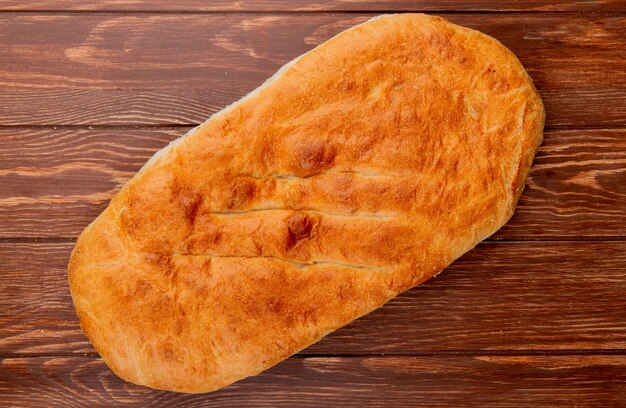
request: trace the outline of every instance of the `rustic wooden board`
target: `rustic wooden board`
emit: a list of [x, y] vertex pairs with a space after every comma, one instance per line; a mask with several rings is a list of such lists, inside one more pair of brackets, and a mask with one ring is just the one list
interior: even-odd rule
[[[0, 49], [0, 125], [155, 124], [196, 124], [217, 110], [253, 90], [285, 63], [346, 28], [366, 20], [376, 14], [222, 14], [192, 15], [178, 14], [33, 14], [0, 13], [0, 36], [9, 45]], [[564, 18], [558, 13], [543, 14], [442, 14], [454, 22], [481, 30], [497, 38], [516, 53], [533, 78], [545, 99], [549, 127], [626, 126], [626, 17], [576, 14]]]
[[588, 356], [456, 356], [313, 358], [290, 358], [259, 376], [251, 377], [215, 393], [188, 395], [152, 390], [124, 382], [113, 374], [101, 360], [81, 357], [7, 358], [0, 362], [0, 404], [17, 404], [21, 406], [53, 406], [82, 405], [131, 406], [242, 407], [311, 407], [328, 406], [357, 407], [370, 406], [403, 407], [425, 406], [430, 407], [487, 406], [510, 407], [620, 407], [626, 397], [626, 356], [592, 355]]
[[[153, 153], [186, 132], [189, 128], [157, 129], [99, 129], [48, 128], [44, 129], [0, 129], [0, 226], [0, 238], [31, 237], [74, 237], [105, 208], [110, 198], [147, 160]], [[531, 170], [530, 177], [514, 218], [495, 237], [504, 239], [566, 238], [626, 236], [626, 130], [560, 130], [548, 131]]]
[[[626, 406], [626, 13], [626, 2], [619, 0], [590, 1], [490, 0], [463, 2], [452, 0], [360, 0], [226, 1], [185, 0], [173, 2], [149, 0], [7, 0], [0, 2], [0, 326], [0, 406], [132, 405], [137, 406], [372, 406]], [[185, 395], [151, 390], [123, 382], [107, 368], [78, 327], [67, 282], [66, 267], [75, 237], [106, 205], [111, 196], [157, 150], [215, 112], [257, 87], [283, 64], [344, 29], [380, 13], [395, 11], [429, 11], [496, 37], [515, 52], [533, 77], [546, 105], [548, 130], [514, 218], [489, 242], [481, 244], [436, 278], [399, 296], [384, 307], [338, 331], [268, 371], [210, 395]]]
[[506, 0], [502, 1], [490, 0], [463, 2], [456, 0], [381, 0], [375, 1], [353, 0], [271, 0], [267, 1], [249, 0], [236, 1], [228, 0], [188, 0], [169, 2], [154, 0], [122, 0], [84, 1], [80, 2], [69, 0], [32, 0], [28, 1], [4, 0], [0, 6], [0, 10], [76, 10], [177, 11], [361, 11], [365, 10], [378, 11], [503, 11], [511, 12], [526, 11], [626, 11], [626, 6], [623, 1], [617, 0], [587, 1]]
[[[333, 333], [319, 343], [303, 351], [304, 355], [412, 354], [472, 350], [626, 350], [626, 241], [602, 242], [501, 242], [483, 243], [460, 259], [439, 276], [401, 295], [382, 308]], [[66, 268], [73, 243], [5, 243], [0, 245], [0, 273], [4, 282], [0, 289], [0, 354], [61, 354], [96, 353], [78, 327], [67, 283]]]

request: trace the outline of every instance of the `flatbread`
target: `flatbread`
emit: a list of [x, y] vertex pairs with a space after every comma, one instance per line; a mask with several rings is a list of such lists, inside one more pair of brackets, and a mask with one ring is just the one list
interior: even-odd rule
[[115, 196], [106, 210], [80, 235], [69, 265], [70, 288], [82, 328], [111, 370], [128, 381], [160, 389], [188, 392], [208, 392], [262, 371], [443, 270], [447, 265], [500, 228], [512, 215], [534, 155], [542, 139], [544, 108], [533, 83], [515, 56], [494, 38], [435, 17], [417, 14], [383, 15], [343, 32], [290, 63], [252, 93], [223, 110], [158, 153]]

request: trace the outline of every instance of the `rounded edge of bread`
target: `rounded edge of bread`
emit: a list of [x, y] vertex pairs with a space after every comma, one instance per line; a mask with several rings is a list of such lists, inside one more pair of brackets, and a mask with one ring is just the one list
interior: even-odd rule
[[[394, 23], [399, 24], [405, 19], [417, 19], [425, 24], [442, 25], [474, 37], [479, 41], [489, 43], [500, 53], [502, 61], [498, 63], [513, 64], [528, 80], [527, 100], [536, 107], [525, 114], [522, 133], [526, 136], [521, 142], [519, 149], [519, 161], [510, 183], [511, 189], [506, 211], [499, 224], [481, 234], [470, 248], [497, 230], [511, 217], [521, 193], [535, 153], [542, 141], [545, 113], [541, 99], [532, 81], [515, 55], [497, 40], [483, 33], [453, 24], [441, 18], [419, 14], [380, 15], [338, 34], [334, 37], [288, 63], [262, 85], [254, 91], [210, 117], [207, 121], [157, 152], [122, 189], [113, 199], [107, 209], [86, 228], [79, 237], [72, 253], [68, 268], [70, 289], [82, 329], [110, 368], [123, 379], [138, 384], [160, 389], [191, 393], [197, 393], [214, 391], [246, 377], [257, 374], [281, 361], [286, 357], [271, 359], [262, 369], [246, 370], [238, 367], [217, 377], [208, 376], [200, 381], [181, 381], [165, 385], [152, 382], [149, 375], [144, 376], [138, 362], [133, 361], [133, 356], [112, 356], [106, 343], [102, 345], [103, 337], [94, 323], [101, 317], [91, 315], [88, 304], [93, 299], [85, 299], [83, 285], [90, 285], [90, 280], [83, 274], [95, 264], [101, 263], [105, 268], [108, 262], [115, 262], [123, 258], [125, 247], [116, 230], [113, 219], [118, 209], [116, 198], [125, 194], [129, 185], [135, 182], [153, 166], [162, 160], [167, 160], [176, 149], [183, 148], [194, 136], [198, 130], [217, 118], [228, 113], [247, 100], [257, 95], [265, 88], [277, 81], [309, 53], [321, 52], [342, 36], [351, 35], [365, 25], [374, 24], [385, 24], [386, 19], [395, 19]], [[290, 355], [297, 352], [318, 340], [328, 333], [321, 333], [316, 339], [294, 351]], [[96, 224], [98, 229], [108, 231], [110, 234], [92, 234], [91, 232]], [[404, 290], [419, 283], [425, 279], [413, 281], [400, 290]], [[362, 314], [369, 313], [372, 309]]]

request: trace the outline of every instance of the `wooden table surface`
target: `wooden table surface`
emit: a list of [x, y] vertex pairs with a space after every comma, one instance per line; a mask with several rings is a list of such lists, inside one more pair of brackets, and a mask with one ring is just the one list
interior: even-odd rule
[[[157, 405], [196, 406], [536, 406], [626, 406], [626, 1], [594, 1], [487, 0], [479, 1], [264, 1], [48, 0], [3, 0], [0, 9], [0, 406]], [[153, 153], [212, 114], [258, 86], [282, 65], [342, 30], [378, 14], [395, 11], [426, 11], [495, 36], [519, 56], [543, 96], [547, 112], [545, 142], [539, 150], [514, 219], [494, 236], [454, 263], [448, 270], [266, 372], [211, 394], [187, 395], [152, 390], [123, 382], [106, 367], [79, 328], [68, 289], [65, 266], [79, 232], [105, 208], [109, 199]]]

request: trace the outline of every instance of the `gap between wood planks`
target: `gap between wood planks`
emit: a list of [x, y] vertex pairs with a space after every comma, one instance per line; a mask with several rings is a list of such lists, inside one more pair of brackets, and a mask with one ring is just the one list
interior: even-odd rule
[[[536, 242], [617, 242], [626, 241], [626, 236], [574, 236], [570, 237], [554, 236], [544, 236], [540, 237], [522, 237], [513, 239], [493, 238], [488, 238], [481, 242], [497, 244], [500, 243], [513, 243]], [[74, 243], [78, 237], [5, 237], [0, 239], [0, 244], [42, 243]]]
[[531, 15], [535, 16], [550, 15], [617, 17], [626, 15], [626, 11], [590, 11], [568, 10], [527, 10], [523, 11], [501, 10], [471, 10], [421, 9], [417, 8], [413, 10], [401, 10], [393, 9], [379, 10], [375, 9], [371, 10], [257, 10], [36, 10], [32, 9], [18, 10], [6, 10], [0, 9], [0, 14], [17, 14], [40, 15], [68, 14], [87, 15], [212, 15], [263, 15], [267, 14], [282, 15], [313, 15], [346, 14], [358, 15], [363, 14], [400, 14], [415, 13], [444, 15], [466, 15], [477, 14], [510, 15]]
[[[67, 124], [50, 124], [40, 125], [36, 124], [30, 125], [8, 125], [0, 124], [0, 130], [6, 129], [9, 130], [66, 130], [64, 129], [73, 130], [177, 130], [183, 128], [191, 128], [199, 126], [202, 123], [175, 123], [169, 124], [136, 124], [120, 125], [98, 124], [79, 124], [75, 125]], [[583, 130], [624, 130], [626, 129], [623, 125], [601, 124], [597, 125], [545, 125], [544, 132], [559, 130], [568, 130], [572, 131]]]
[[[541, 350], [472, 350], [428, 351], [417, 351], [409, 353], [344, 353], [338, 354], [316, 353], [306, 353], [305, 350], [287, 358], [305, 359], [308, 358], [337, 358], [382, 357], [456, 357], [458, 356], [469, 357], [492, 356], [497, 357], [532, 356], [567, 356], [626, 355], [626, 349], [545, 349]], [[80, 358], [102, 358], [98, 353], [0, 353], [0, 359], [9, 358], [52, 358], [57, 357]]]

